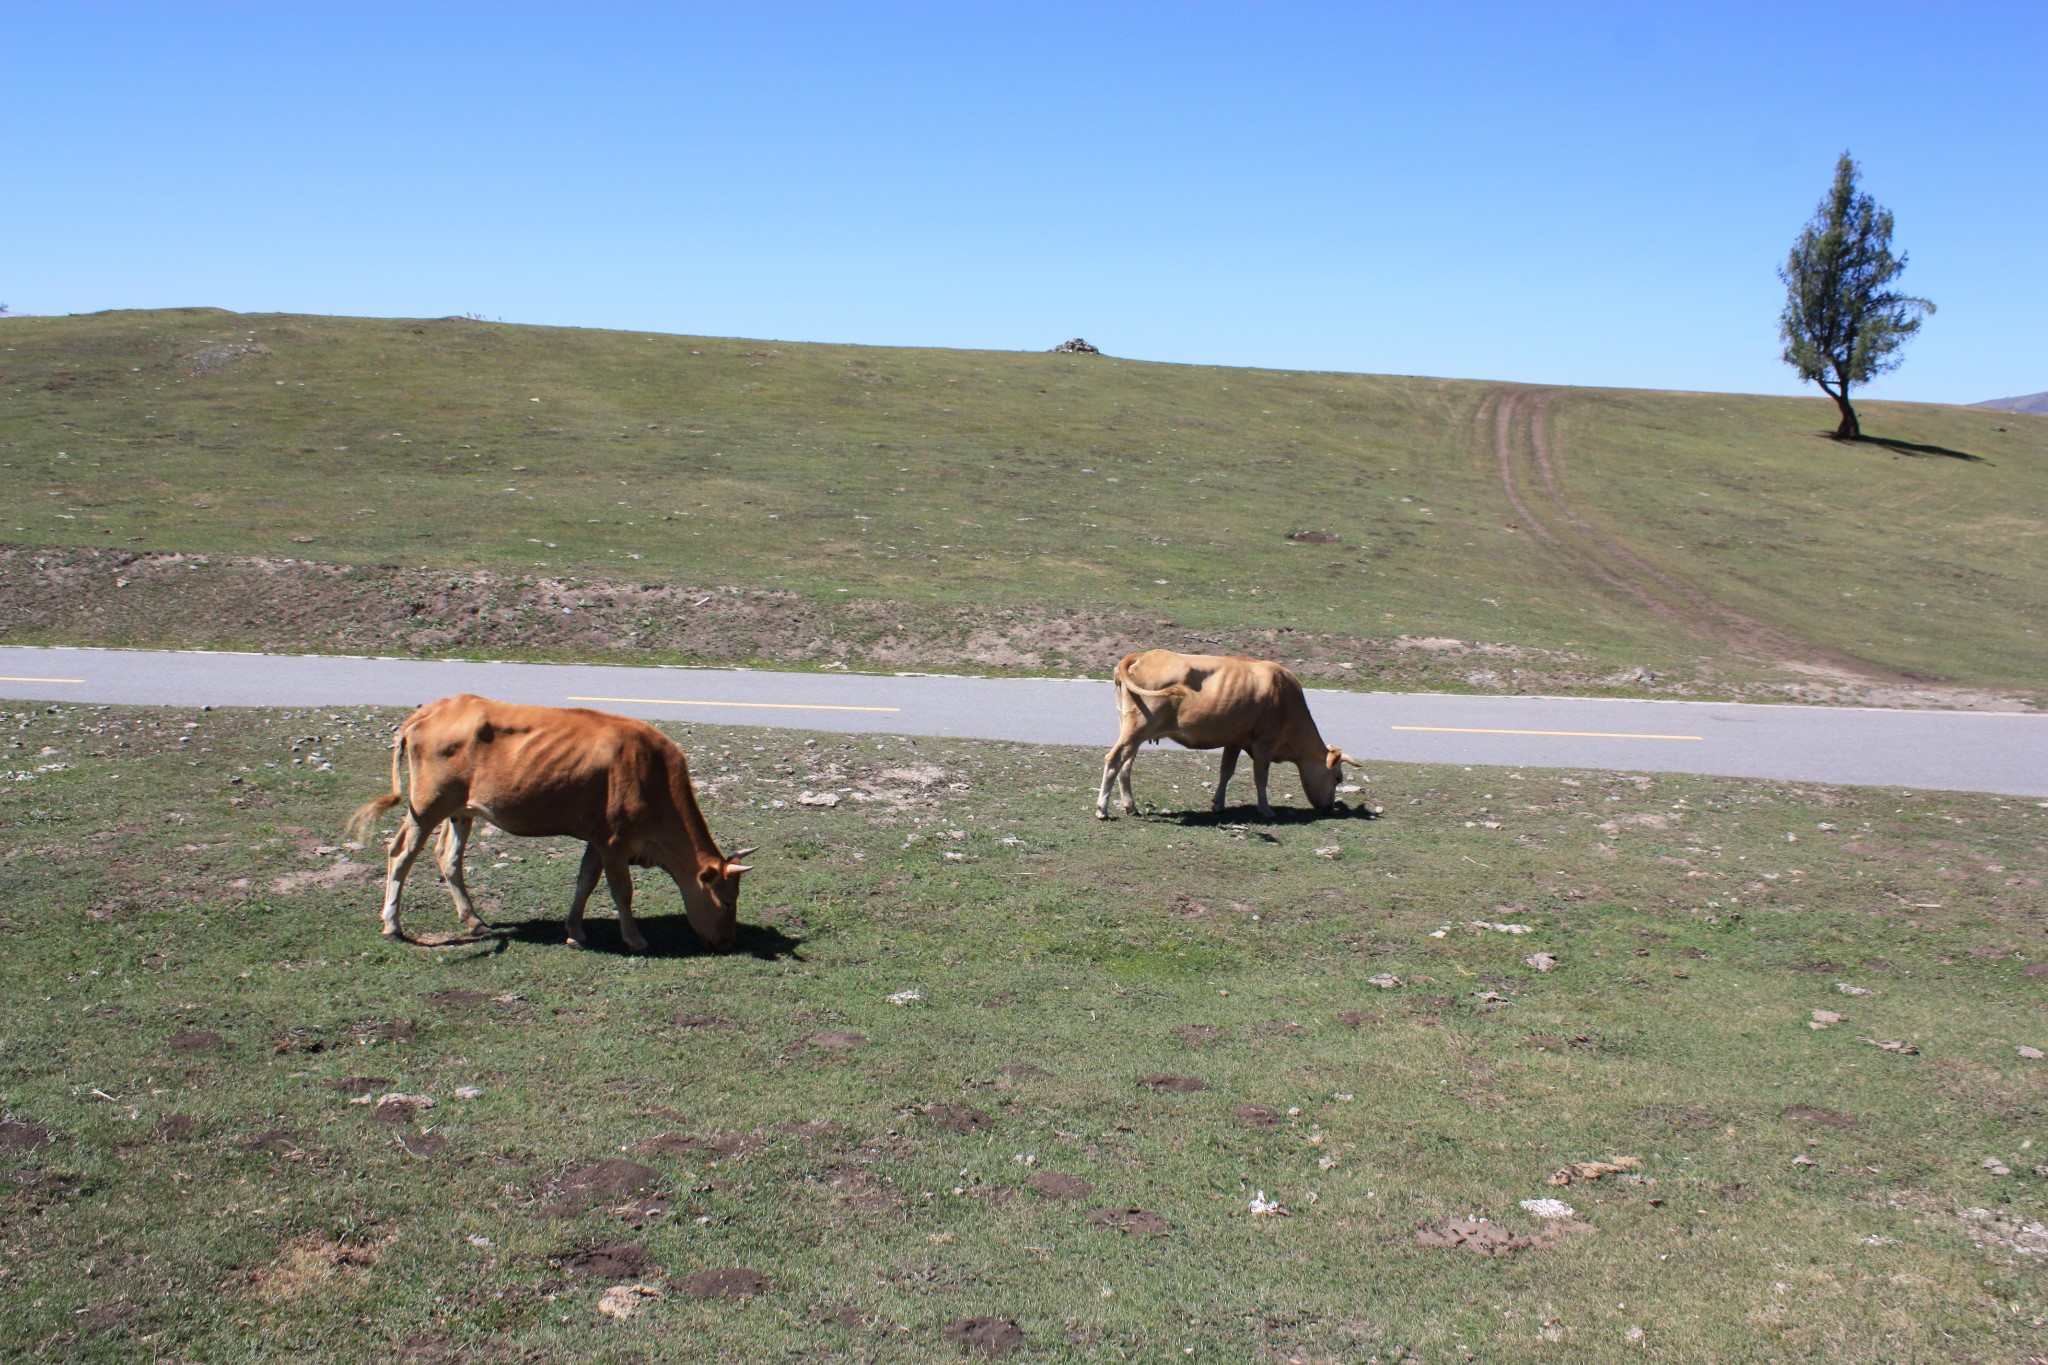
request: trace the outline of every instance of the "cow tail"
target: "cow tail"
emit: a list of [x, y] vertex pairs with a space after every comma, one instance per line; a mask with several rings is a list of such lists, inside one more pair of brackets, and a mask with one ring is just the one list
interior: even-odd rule
[[361, 839], [382, 814], [401, 802], [402, 796], [400, 767], [407, 745], [406, 729], [402, 726], [393, 740], [391, 762], [390, 791], [359, 806], [349, 818], [345, 827], [351, 837]]

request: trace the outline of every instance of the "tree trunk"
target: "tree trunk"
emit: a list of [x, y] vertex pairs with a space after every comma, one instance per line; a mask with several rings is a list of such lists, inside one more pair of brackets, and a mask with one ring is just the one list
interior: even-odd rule
[[1847, 397], [1847, 388], [1845, 384], [1839, 391], [1826, 390], [1831, 398], [1835, 401], [1841, 414], [1841, 420], [1833, 435], [1834, 439], [1842, 441], [1856, 441], [1861, 439], [1860, 424], [1856, 414]]

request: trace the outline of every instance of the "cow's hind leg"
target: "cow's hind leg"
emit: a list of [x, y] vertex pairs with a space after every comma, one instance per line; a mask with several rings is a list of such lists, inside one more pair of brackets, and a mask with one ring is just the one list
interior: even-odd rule
[[586, 937], [583, 920], [586, 905], [604, 871], [604, 859], [595, 845], [587, 845], [578, 871], [574, 895], [566, 923], [566, 941], [573, 947], [586, 947]]
[[460, 925], [469, 932], [489, 932], [491, 927], [476, 914], [464, 880], [464, 856], [467, 842], [473, 829], [474, 817], [464, 815], [449, 818], [441, 833], [437, 850], [437, 864], [456, 906]]
[[1121, 779], [1124, 795], [1123, 808], [1126, 814], [1137, 814], [1137, 808], [1131, 796], [1130, 773], [1140, 743], [1130, 735], [1122, 735], [1106, 756], [1102, 780], [1095, 812], [1097, 819], [1107, 819], [1107, 804], [1114, 786]]
[[1268, 780], [1271, 764], [1271, 760], [1254, 753], [1253, 758], [1254, 778], [1257, 796], [1257, 809], [1260, 816], [1267, 821], [1277, 820], [1277, 815], [1268, 802]]
[[1233, 775], [1241, 750], [1235, 746], [1225, 746], [1222, 752], [1218, 779], [1212, 801], [1212, 813], [1221, 814], [1226, 808], [1226, 792]]
[[633, 884], [630, 864], [622, 852], [613, 851], [604, 857], [603, 864], [609, 888], [616, 907], [623, 940], [630, 951], [637, 953], [644, 952], [649, 945], [632, 915]]
[[413, 863], [426, 844], [431, 831], [418, 820], [414, 813], [409, 810], [388, 845], [388, 860], [381, 917], [383, 937], [401, 942], [405, 937], [400, 924], [400, 901], [405, 880]]

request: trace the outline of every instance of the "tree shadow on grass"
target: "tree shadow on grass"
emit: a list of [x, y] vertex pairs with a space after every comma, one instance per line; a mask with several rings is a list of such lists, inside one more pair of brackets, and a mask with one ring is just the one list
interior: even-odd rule
[[[798, 950], [804, 941], [771, 927], [740, 922], [734, 947], [726, 955], [710, 952], [690, 927], [685, 913], [635, 914], [635, 919], [650, 945], [642, 956], [655, 959], [672, 959], [746, 955], [761, 960], [804, 960]], [[525, 920], [501, 926], [497, 932], [506, 941], [567, 947], [565, 922], [550, 917]], [[588, 945], [582, 951], [623, 956], [631, 955], [625, 945], [616, 918], [593, 915], [583, 922]]]
[[1890, 438], [1872, 436], [1867, 434], [1857, 438], [1860, 443], [1879, 446], [1899, 454], [1917, 457], [1936, 456], [1978, 463], [1989, 463], [1984, 457], [1938, 445], [1911, 442]]

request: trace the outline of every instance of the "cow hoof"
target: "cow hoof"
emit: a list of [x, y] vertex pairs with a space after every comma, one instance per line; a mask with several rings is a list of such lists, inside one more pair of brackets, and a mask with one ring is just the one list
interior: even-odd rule
[[649, 943], [644, 940], [637, 942], [628, 942], [626, 946], [629, 952], [633, 954], [638, 955], [646, 953], [649, 947]]
[[573, 948], [581, 949], [586, 947], [586, 939], [573, 936], [569, 936], [565, 938], [566, 945]]
[[402, 930], [388, 928], [381, 931], [381, 937], [389, 941], [402, 943], [408, 941]]
[[1099, 820], [1107, 820], [1110, 818], [1106, 811], [1101, 808], [1097, 808], [1094, 813], [1095, 817]]

